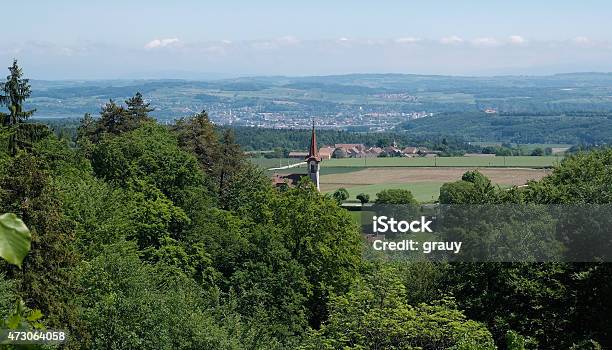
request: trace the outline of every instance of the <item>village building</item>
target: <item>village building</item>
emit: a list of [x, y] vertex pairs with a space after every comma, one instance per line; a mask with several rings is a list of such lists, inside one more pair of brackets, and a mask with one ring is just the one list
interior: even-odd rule
[[327, 146], [325, 147], [321, 147], [319, 150], [319, 157], [323, 160], [328, 160], [332, 158], [332, 155], [334, 151], [334, 148], [332, 147]]
[[319, 192], [320, 190], [320, 164], [323, 158], [319, 154], [316, 137], [315, 127], [313, 122], [309, 152], [290, 152], [290, 155], [299, 156], [306, 161], [307, 169], [307, 174], [301, 174], [297, 173], [289, 174], [274, 174], [272, 177], [272, 182], [274, 187], [291, 186], [296, 186], [302, 177], [307, 176], [313, 183]]
[[363, 153], [363, 157], [370, 158], [375, 158], [380, 156], [380, 155], [383, 151], [383, 149], [379, 147], [372, 147], [368, 149]]
[[306, 152], [299, 152], [293, 151], [288, 153], [288, 158], [294, 158], [303, 159], [307, 157], [308, 155], [308, 153]]
[[408, 157], [415, 156], [416, 156], [419, 151], [420, 150], [416, 147], [405, 147], [402, 151], [405, 156], [410, 156]]
[[355, 149], [361, 151], [365, 150], [365, 148], [366, 148], [364, 144], [335, 144], [334, 146], [337, 150], [337, 148], [341, 148], [346, 150], [351, 149]]
[[322, 160], [318, 153], [314, 121], [313, 122], [310, 146], [308, 155], [306, 159], [308, 174], [309, 177], [319, 191], [320, 191], [319, 176], [320, 172], [319, 169], [319, 165]]
[[381, 156], [392, 157], [398, 157], [402, 156], [402, 151], [396, 147], [394, 146], [388, 146], [382, 149], [384, 150], [381, 152]]

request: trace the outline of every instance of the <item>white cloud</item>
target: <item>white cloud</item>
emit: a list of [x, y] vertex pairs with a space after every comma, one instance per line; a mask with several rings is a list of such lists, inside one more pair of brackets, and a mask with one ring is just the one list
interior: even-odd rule
[[509, 40], [511, 44], [519, 45], [524, 44], [528, 41], [527, 40], [521, 36], [517, 35], [513, 35], [509, 37]]
[[251, 47], [255, 49], [261, 50], [265, 50], [274, 49], [278, 48], [277, 42], [273, 40], [272, 41], [260, 40], [259, 41], [255, 41], [249, 42]]
[[471, 42], [474, 46], [483, 47], [490, 47], [499, 45], [499, 43], [495, 38], [485, 37], [481, 37], [483, 38], [478, 38], [471, 40]]
[[278, 38], [277, 41], [282, 44], [291, 45], [296, 45], [300, 43], [300, 40], [297, 38], [293, 36], [283, 36], [285, 37]]
[[412, 37], [402, 37], [400, 38], [396, 38], [394, 41], [399, 44], [408, 44], [415, 43], [421, 41], [421, 39]]
[[177, 44], [180, 40], [177, 38], [166, 38], [164, 39], [155, 39], [151, 41], [144, 46], [145, 49], [153, 49], [166, 47], [168, 46]]
[[441, 43], [447, 45], [455, 45], [460, 44], [464, 42], [464, 39], [458, 36], [454, 35], [453, 36], [447, 37], [445, 37], [441, 39], [440, 40]]
[[589, 38], [581, 36], [573, 39], [573, 42], [580, 45], [587, 45], [592, 43], [592, 42]]
[[299, 45], [302, 41], [296, 37], [290, 36], [285, 36], [274, 39], [268, 40], [260, 40], [248, 41], [241, 42], [255, 49], [262, 50], [282, 49], [283, 48]]

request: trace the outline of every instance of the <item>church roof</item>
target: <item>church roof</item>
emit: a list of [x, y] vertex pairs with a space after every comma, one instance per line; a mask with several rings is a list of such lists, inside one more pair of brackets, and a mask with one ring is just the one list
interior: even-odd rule
[[296, 186], [299, 182], [301, 178], [307, 176], [306, 174], [299, 174], [295, 173], [289, 174], [277, 174], [275, 173], [272, 177], [273, 186], [277, 187], [286, 184], [290, 186]]
[[320, 162], [321, 160], [318, 150], [315, 131], [314, 120], [313, 122], [311, 138], [311, 139], [308, 156], [305, 158], [309, 160], [313, 159]]

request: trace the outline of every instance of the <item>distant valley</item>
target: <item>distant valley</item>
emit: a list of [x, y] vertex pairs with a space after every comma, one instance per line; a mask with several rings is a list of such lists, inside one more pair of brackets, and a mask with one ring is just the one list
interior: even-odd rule
[[584, 143], [593, 144], [610, 143], [612, 135], [612, 74], [598, 73], [579, 73], [541, 76], [462, 77], [389, 74], [371, 74], [301, 77], [256, 77], [208, 81], [166, 80], [52, 81], [32, 81], [33, 93], [30, 106], [38, 109], [37, 118], [81, 118], [86, 112], [96, 116], [101, 106], [110, 99], [122, 101], [140, 91], [156, 110], [153, 114], [159, 119], [169, 123], [178, 118], [206, 109], [215, 124], [272, 128], [307, 128], [314, 118], [320, 129], [339, 129], [362, 132], [395, 131], [424, 135], [433, 134], [460, 135], [471, 141], [489, 141], [531, 143]]

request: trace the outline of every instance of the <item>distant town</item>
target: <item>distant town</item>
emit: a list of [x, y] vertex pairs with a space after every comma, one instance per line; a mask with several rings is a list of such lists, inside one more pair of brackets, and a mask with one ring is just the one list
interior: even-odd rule
[[213, 121], [218, 124], [226, 125], [286, 129], [299, 129], [308, 128], [312, 117], [322, 121], [318, 127], [321, 129], [343, 129], [348, 126], [359, 127], [371, 132], [387, 131], [404, 122], [433, 115], [431, 112], [412, 112], [408, 113], [396, 112], [364, 112], [363, 108], [359, 108], [355, 111], [351, 112], [339, 112], [333, 115], [309, 114], [299, 114], [288, 112], [272, 112], [258, 111], [259, 107], [245, 107], [237, 110], [233, 109], [228, 110], [221, 107], [217, 111], [216, 106], [210, 109], [210, 113], [214, 116]]
[[[363, 144], [337, 144], [325, 146], [319, 148], [319, 156], [324, 160], [334, 158], [364, 158], [387, 157], [432, 157], [436, 156], [441, 152], [430, 150], [424, 147], [399, 147], [394, 141], [392, 145], [385, 147], [368, 147]], [[303, 159], [307, 157], [308, 152], [293, 151], [288, 154], [289, 158]]]

